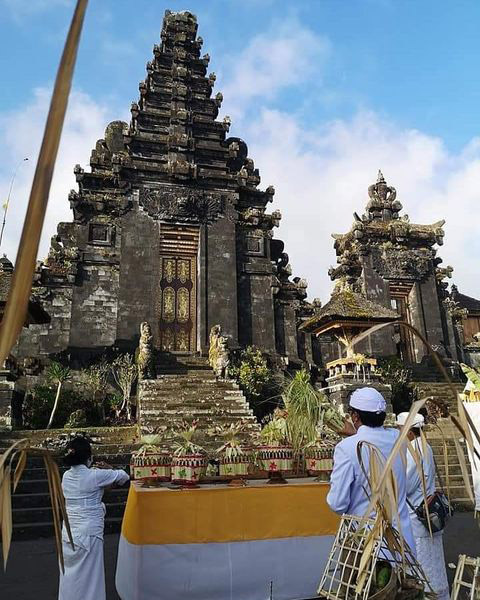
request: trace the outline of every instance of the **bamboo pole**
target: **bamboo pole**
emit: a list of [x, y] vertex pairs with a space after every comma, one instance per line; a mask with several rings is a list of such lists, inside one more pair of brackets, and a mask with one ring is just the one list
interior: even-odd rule
[[15, 269], [3, 319], [0, 328], [0, 365], [4, 363], [17, 339], [25, 322], [40, 239], [47, 207], [50, 188], [68, 101], [81, 32], [88, 0], [78, 0], [64, 48], [57, 74], [41, 147], [38, 159], [16, 261]]

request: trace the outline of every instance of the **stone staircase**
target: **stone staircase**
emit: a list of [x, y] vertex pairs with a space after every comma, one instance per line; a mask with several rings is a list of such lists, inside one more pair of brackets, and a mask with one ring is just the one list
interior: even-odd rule
[[[21, 480], [12, 498], [13, 520], [13, 540], [53, 536], [54, 532], [46, 472], [41, 458], [31, 457], [28, 461]], [[107, 462], [117, 468], [128, 468], [131, 452], [139, 446], [138, 427], [95, 428], [87, 428], [78, 431], [87, 432], [93, 441], [93, 451], [95, 459]], [[119, 532], [129, 487], [124, 487], [106, 491], [104, 495], [104, 500], [107, 509], [105, 527], [106, 532]], [[0, 454], [14, 442], [23, 438], [29, 438], [36, 444], [42, 445], [45, 439], [57, 437], [77, 431], [61, 429], [45, 431], [0, 431]], [[59, 459], [58, 464], [62, 475], [65, 469]]]
[[245, 433], [240, 436], [247, 442], [252, 433], [260, 431], [260, 427], [243, 393], [235, 382], [221, 380], [216, 377], [206, 358], [196, 356], [166, 355], [160, 356], [157, 368], [157, 378], [153, 380], [146, 380], [141, 383], [139, 393], [139, 425], [142, 434], [155, 432], [172, 431], [180, 427], [182, 421], [199, 421], [197, 443], [207, 450], [214, 450], [222, 444], [222, 437], [214, 431], [217, 427], [241, 421], [245, 423]]
[[[447, 486], [445, 462], [443, 446], [443, 437], [446, 441], [450, 492], [452, 501], [460, 508], [472, 510], [472, 503], [467, 493], [461, 471], [459, 458], [453, 439], [459, 440], [461, 449], [464, 455], [469, 473], [470, 482], [473, 490], [471, 472], [466, 445], [459, 431], [452, 422], [450, 418], [439, 418], [436, 426], [429, 426], [426, 431], [426, 437], [433, 450], [437, 468], [437, 486], [443, 485], [446, 491]], [[419, 398], [433, 397], [439, 399], [448, 406], [450, 414], [458, 416], [457, 401], [447, 383], [429, 381], [416, 383]], [[459, 392], [463, 392], [464, 384], [454, 383], [455, 389]]]
[[[415, 382], [415, 386], [417, 390], [419, 399], [431, 397], [438, 399], [448, 406], [450, 414], [458, 415], [457, 406], [457, 398], [453, 396], [450, 386], [445, 382], [422, 381], [424, 382]], [[452, 383], [457, 392], [462, 392], [464, 387], [464, 383]]]

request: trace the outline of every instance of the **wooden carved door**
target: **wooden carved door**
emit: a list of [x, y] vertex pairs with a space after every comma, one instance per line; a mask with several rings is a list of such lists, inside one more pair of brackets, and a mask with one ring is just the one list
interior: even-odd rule
[[159, 343], [162, 350], [173, 352], [194, 352], [196, 348], [196, 293], [197, 263], [196, 248], [198, 236], [195, 230], [186, 227], [177, 229], [163, 226], [161, 241], [159, 296]]

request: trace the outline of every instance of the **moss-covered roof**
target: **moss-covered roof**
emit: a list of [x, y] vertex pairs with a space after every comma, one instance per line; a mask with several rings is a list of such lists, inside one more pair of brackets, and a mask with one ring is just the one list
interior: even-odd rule
[[336, 321], [343, 322], [351, 322], [360, 327], [363, 321], [366, 328], [377, 323], [386, 322], [399, 319], [400, 317], [398, 313], [392, 310], [365, 298], [364, 296], [349, 289], [343, 289], [334, 291], [328, 303], [320, 309], [316, 315], [302, 324], [301, 329], [311, 332], [316, 332], [322, 329], [328, 324], [332, 324]]

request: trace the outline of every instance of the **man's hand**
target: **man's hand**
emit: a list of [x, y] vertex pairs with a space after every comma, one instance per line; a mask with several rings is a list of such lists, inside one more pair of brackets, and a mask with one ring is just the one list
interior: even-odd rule
[[356, 434], [357, 432], [350, 419], [347, 417], [344, 422], [344, 426], [343, 430], [339, 431], [339, 435], [346, 436], [351, 436]]

